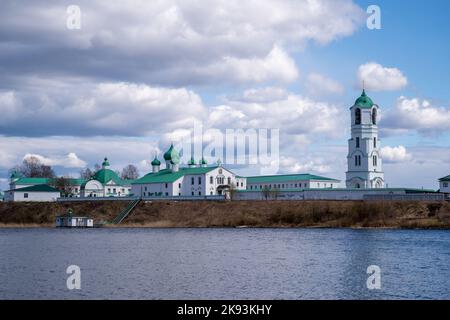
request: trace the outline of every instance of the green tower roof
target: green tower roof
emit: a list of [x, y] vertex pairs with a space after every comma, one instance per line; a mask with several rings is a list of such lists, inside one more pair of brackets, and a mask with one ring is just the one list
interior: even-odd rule
[[106, 167], [104, 166], [110, 166], [109, 162], [106, 156], [104, 159], [104, 163], [103, 161], [102, 166]]
[[355, 106], [357, 106], [363, 108], [372, 108], [374, 104], [370, 97], [367, 96], [364, 89], [363, 90], [361, 95], [355, 102]]
[[193, 156], [190, 157], [192, 158], [188, 161], [188, 165], [196, 165], [196, 163]]
[[155, 157], [153, 161], [151, 163], [152, 166], [157, 166], [161, 165], [161, 162], [158, 160], [156, 154]]
[[170, 148], [164, 154], [164, 158], [166, 161], [170, 161], [173, 164], [178, 164], [180, 160], [179, 158], [179, 154], [173, 146], [173, 144], [171, 144]]
[[204, 158], [203, 156], [200, 162], [201, 165], [206, 165], [207, 163], [207, 162]]

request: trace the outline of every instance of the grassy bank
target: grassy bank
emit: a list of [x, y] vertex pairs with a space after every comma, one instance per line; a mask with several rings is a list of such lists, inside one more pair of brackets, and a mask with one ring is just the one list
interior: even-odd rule
[[[181, 202], [156, 201], [140, 203], [134, 211], [120, 226], [125, 227], [234, 227], [242, 226], [255, 227], [342, 227], [365, 228], [381, 227], [388, 228], [450, 228], [450, 204], [433, 202], [374, 202], [352, 201], [243, 201], [223, 202], [193, 201]], [[52, 226], [56, 216], [71, 208], [76, 215], [86, 215], [94, 218], [96, 222], [103, 220], [110, 221], [126, 206], [127, 202], [106, 201], [102, 202], [46, 203], [0, 203], [0, 227], [17, 226]]]

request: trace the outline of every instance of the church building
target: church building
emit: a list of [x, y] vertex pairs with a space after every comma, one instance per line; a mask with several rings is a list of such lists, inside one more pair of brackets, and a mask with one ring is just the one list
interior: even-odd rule
[[348, 141], [348, 152], [347, 161], [348, 169], [346, 173], [346, 187], [358, 189], [363, 188], [384, 188], [385, 184], [380, 153], [380, 142], [378, 138], [378, 131], [377, 120], [379, 107], [366, 94], [364, 88], [361, 96], [355, 101], [354, 105], [350, 108], [351, 114], [351, 137]]

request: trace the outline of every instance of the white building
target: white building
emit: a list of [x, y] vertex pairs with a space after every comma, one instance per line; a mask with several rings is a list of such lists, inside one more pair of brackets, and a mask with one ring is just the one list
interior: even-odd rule
[[105, 158], [102, 164], [102, 169], [98, 170], [91, 179], [84, 182], [81, 186], [81, 197], [120, 197], [129, 196], [131, 191], [131, 184], [132, 180], [125, 180], [121, 179], [115, 171], [109, 169], [110, 165], [108, 160], [109, 159]]
[[247, 190], [251, 190], [260, 191], [269, 189], [270, 190], [276, 190], [280, 191], [283, 190], [306, 189], [328, 189], [339, 188], [340, 180], [333, 179], [309, 174], [291, 174], [287, 175], [279, 175], [259, 176], [247, 177]]
[[166, 163], [165, 169], [160, 169], [161, 163], [156, 157], [152, 162], [152, 172], [137, 180], [132, 183], [132, 192], [134, 196], [145, 197], [159, 197], [188, 196], [190, 197], [224, 195], [231, 189], [242, 190], [246, 188], [245, 178], [237, 176], [232, 172], [220, 165], [212, 166], [208, 166], [204, 158], [197, 164], [192, 157], [187, 167], [180, 167], [179, 162], [179, 154], [172, 145], [164, 155], [164, 159]]
[[439, 179], [439, 183], [440, 189], [439, 191], [443, 193], [450, 193], [450, 175], [447, 176]]
[[59, 190], [44, 184], [40, 185], [35, 185], [6, 191], [4, 197], [5, 201], [24, 202], [52, 202], [59, 198], [61, 194]]
[[[30, 178], [26, 177], [22, 177], [17, 171], [12, 173], [10, 177], [10, 182], [9, 186], [11, 190], [33, 186], [41, 185], [45, 184], [48, 185], [52, 185], [52, 178], [46, 178], [34, 177]], [[80, 197], [81, 185], [85, 182], [83, 179], [79, 179], [69, 178], [69, 182], [66, 187], [68, 192], [74, 197]]]
[[361, 95], [350, 109], [351, 113], [351, 137], [348, 141], [348, 154], [347, 158], [348, 166], [348, 170], [346, 173], [346, 184], [347, 188], [384, 188], [384, 174], [382, 168], [382, 160], [380, 156], [380, 143], [378, 136], [377, 116], [379, 107], [369, 98], [363, 90]]

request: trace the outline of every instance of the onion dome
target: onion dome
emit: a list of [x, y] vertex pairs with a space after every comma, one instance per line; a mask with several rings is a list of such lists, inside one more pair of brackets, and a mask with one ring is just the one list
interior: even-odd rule
[[104, 167], [110, 166], [109, 162], [107, 158], [108, 157], [105, 157], [103, 162], [102, 165]]
[[374, 104], [370, 97], [367, 96], [364, 89], [363, 90], [361, 95], [355, 102], [355, 106], [357, 106], [363, 108], [372, 108]]
[[190, 157], [192, 158], [188, 161], [188, 165], [192, 166], [197, 164], [196, 163], [193, 156]]
[[10, 178], [11, 180], [15, 180], [21, 178], [21, 176], [20, 172], [19, 172], [16, 170], [14, 170], [11, 175]]
[[158, 160], [156, 154], [155, 157], [151, 163], [152, 166], [160, 166], [161, 164], [162, 163]]
[[180, 160], [179, 154], [173, 146], [173, 144], [171, 144], [170, 148], [164, 154], [164, 158], [166, 161], [170, 161], [173, 164], [178, 164]]

